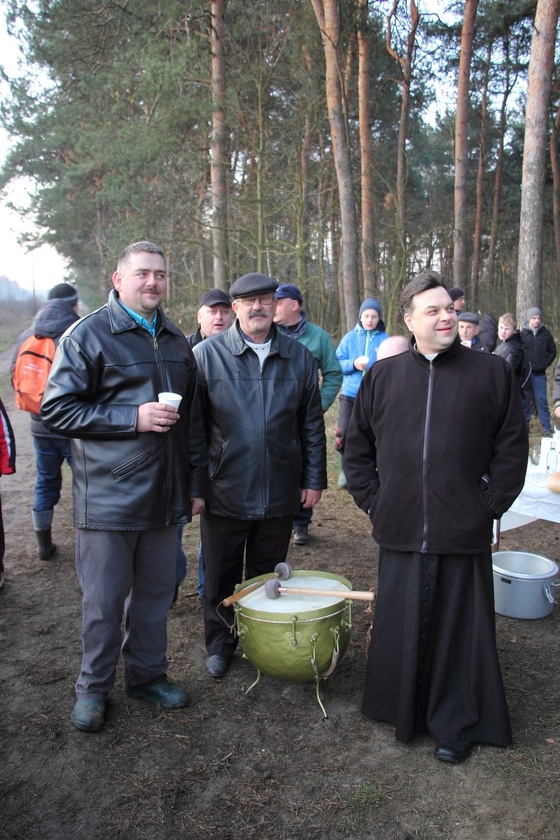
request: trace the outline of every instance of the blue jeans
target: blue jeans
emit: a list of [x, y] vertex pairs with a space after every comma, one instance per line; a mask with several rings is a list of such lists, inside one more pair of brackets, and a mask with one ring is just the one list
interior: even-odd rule
[[525, 418], [528, 424], [531, 419], [531, 396], [534, 400], [539, 421], [542, 427], [543, 431], [547, 432], [551, 431], [551, 421], [548, 403], [546, 374], [533, 374], [530, 381], [524, 401]]
[[72, 469], [71, 448], [70, 439], [54, 437], [50, 438], [33, 436], [35, 450], [37, 475], [35, 487], [34, 510], [39, 511], [52, 510], [60, 499], [62, 483], [62, 466], [65, 460]]
[[[183, 530], [185, 526], [181, 524], [178, 528], [177, 555], [176, 560], [176, 572], [177, 586], [179, 586], [186, 576], [187, 568], [187, 558], [182, 546], [182, 538]], [[202, 546], [200, 543], [198, 555], [198, 575], [197, 594], [202, 598], [204, 582], [204, 564], [202, 550]]]
[[313, 507], [305, 508], [301, 504], [297, 513], [294, 517], [293, 524], [293, 528], [302, 527], [308, 527], [312, 521], [313, 511]]

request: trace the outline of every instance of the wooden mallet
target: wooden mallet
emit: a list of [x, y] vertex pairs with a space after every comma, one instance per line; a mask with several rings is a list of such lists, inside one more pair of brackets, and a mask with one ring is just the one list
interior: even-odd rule
[[268, 579], [264, 584], [265, 593], [268, 598], [273, 599], [279, 598], [282, 593], [290, 594], [313, 595], [336, 597], [342, 599], [349, 599], [367, 601], [373, 601], [375, 598], [375, 593], [366, 591], [342, 590], [317, 589], [293, 587], [283, 587], [280, 580], [276, 579]]
[[289, 564], [285, 562], [281, 562], [276, 565], [274, 569], [274, 573], [267, 578], [249, 586], [227, 597], [221, 602], [223, 606], [228, 607], [232, 605], [247, 595], [269, 582], [275, 582], [280, 583], [281, 580], [287, 580], [291, 575], [291, 568]]

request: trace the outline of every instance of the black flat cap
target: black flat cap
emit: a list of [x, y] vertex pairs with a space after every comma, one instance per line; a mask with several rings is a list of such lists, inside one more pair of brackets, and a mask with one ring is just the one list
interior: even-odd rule
[[479, 326], [480, 320], [478, 313], [469, 312], [461, 312], [459, 316], [458, 315], [458, 320], [468, 322]]
[[255, 295], [259, 293], [271, 292], [274, 293], [278, 287], [278, 282], [270, 276], [259, 273], [249, 273], [237, 279], [230, 288], [230, 294], [233, 299], [240, 297]]
[[210, 307], [219, 304], [231, 307], [231, 301], [229, 295], [225, 292], [219, 289], [214, 289], [204, 293], [200, 300], [199, 307], [206, 306]]

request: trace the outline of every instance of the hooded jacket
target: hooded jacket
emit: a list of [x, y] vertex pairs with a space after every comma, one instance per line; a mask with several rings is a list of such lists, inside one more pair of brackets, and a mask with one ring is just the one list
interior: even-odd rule
[[430, 362], [410, 344], [408, 352], [377, 362], [365, 377], [353, 408], [344, 455], [344, 467], [349, 490], [357, 505], [369, 514], [377, 544], [396, 551], [447, 554], [473, 554], [488, 550], [492, 540], [492, 520], [505, 513], [523, 487], [528, 455], [528, 439], [520, 392], [512, 366], [491, 353], [473, 353], [456, 339], [452, 346]]
[[[190, 520], [191, 498], [205, 496], [206, 454], [204, 431], [196, 386], [196, 364], [184, 334], [158, 309], [155, 339], [132, 319], [119, 303], [117, 293], [113, 290], [106, 305], [78, 321], [61, 338], [42, 403], [41, 414], [44, 421], [59, 433], [72, 439], [74, 518], [76, 527], [107, 530], [148, 530]], [[139, 404], [157, 402], [160, 391], [181, 393], [180, 419], [165, 435], [154, 432], [138, 433], [136, 429]]]
[[388, 337], [383, 321], [379, 321], [376, 329], [366, 331], [359, 320], [354, 329], [342, 337], [336, 352], [343, 374], [342, 395], [352, 398], [356, 397], [365, 372], [354, 368], [354, 360], [360, 356], [365, 355], [369, 357], [368, 369], [377, 361], [377, 350], [382, 341]]
[[229, 329], [196, 345], [194, 352], [198, 364], [201, 400], [207, 431], [210, 481], [206, 507], [209, 513], [234, 519], [254, 520], [294, 514], [300, 508], [300, 489], [323, 489], [327, 487], [325, 431], [316, 362], [307, 348], [279, 331], [274, 324], [271, 328], [271, 348], [261, 370], [258, 356], [244, 341], [238, 323], [234, 323]]
[[330, 335], [321, 327], [308, 321], [306, 313], [302, 310], [302, 316], [298, 324], [291, 328], [279, 327], [280, 331], [304, 345], [312, 354], [316, 360], [321, 374], [321, 397], [322, 409], [325, 414], [338, 395], [343, 377], [341, 369]]

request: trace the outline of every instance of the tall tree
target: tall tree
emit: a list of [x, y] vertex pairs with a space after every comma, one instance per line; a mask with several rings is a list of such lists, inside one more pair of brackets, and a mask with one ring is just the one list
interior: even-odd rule
[[344, 89], [342, 77], [341, 36], [338, 0], [311, 0], [321, 34], [325, 57], [327, 106], [332, 140], [340, 206], [341, 248], [341, 266], [346, 327], [349, 331], [354, 325], [359, 304], [358, 243], [356, 210], [349, 137], [344, 104]]
[[550, 149], [551, 168], [553, 181], [553, 212], [554, 228], [555, 250], [556, 259], [555, 264], [555, 289], [560, 292], [560, 104], [555, 115], [551, 136]]
[[378, 271], [376, 255], [376, 242], [374, 216], [374, 163], [371, 106], [371, 65], [372, 31], [369, 23], [368, 0], [358, 0], [358, 94], [361, 179], [361, 257], [364, 298], [373, 295], [378, 286]]
[[483, 213], [484, 187], [486, 168], [487, 138], [489, 123], [488, 98], [489, 78], [492, 59], [492, 43], [490, 40], [487, 46], [487, 53], [484, 67], [482, 89], [482, 96], [480, 110], [480, 129], [478, 145], [479, 151], [476, 181], [476, 201], [472, 265], [471, 270], [471, 293], [470, 297], [473, 308], [476, 308], [478, 296], [478, 287], [481, 264], [481, 256]]
[[229, 274], [227, 231], [227, 157], [226, 149], [227, 131], [225, 111], [226, 91], [226, 67], [224, 37], [224, 14], [227, 0], [211, 0], [211, 34], [210, 38], [212, 58], [212, 94], [213, 106], [211, 147], [210, 151], [211, 169], [213, 260], [215, 286], [225, 291], [229, 288], [228, 278]]
[[392, 44], [392, 21], [396, 14], [399, 0], [393, 0], [393, 5], [387, 20], [387, 38], [386, 43], [389, 54], [399, 63], [401, 74], [401, 98], [397, 150], [397, 164], [395, 198], [396, 222], [397, 239], [395, 253], [395, 282], [392, 287], [396, 290], [401, 286], [406, 275], [406, 259], [407, 253], [406, 230], [406, 202], [407, 164], [406, 155], [407, 131], [411, 102], [411, 89], [413, 62], [416, 34], [419, 22], [419, 12], [415, 0], [409, 0], [409, 14], [410, 24], [406, 40], [406, 49], [404, 54], [399, 54]]
[[518, 264], [517, 311], [520, 318], [530, 306], [540, 305], [542, 289], [542, 257], [545, 172], [548, 137], [548, 118], [557, 26], [560, 9], [560, 0], [538, 0], [532, 36], [525, 120], [525, 128]]
[[463, 19], [457, 91], [457, 101], [455, 139], [454, 235], [454, 252], [453, 273], [455, 286], [465, 287], [467, 278], [468, 211], [467, 193], [468, 171], [468, 124], [470, 71], [473, 49], [476, 16], [479, 0], [465, 0], [464, 15]]

